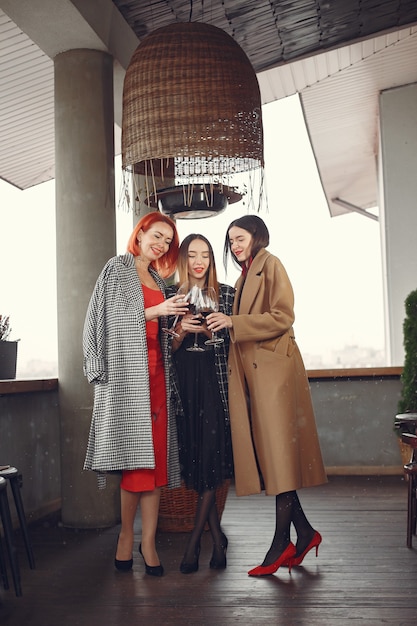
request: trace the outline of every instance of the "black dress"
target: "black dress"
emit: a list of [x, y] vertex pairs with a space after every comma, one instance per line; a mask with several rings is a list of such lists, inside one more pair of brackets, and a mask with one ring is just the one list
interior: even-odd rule
[[[179, 453], [182, 476], [187, 487], [200, 492], [218, 487], [225, 479], [231, 478], [233, 474], [232, 452], [229, 420], [226, 418], [220, 394], [215, 364], [215, 348], [206, 346], [204, 352], [190, 352], [185, 349], [194, 343], [194, 333], [189, 333], [184, 339], [180, 347], [173, 355], [180, 395], [184, 414], [177, 417], [178, 425]], [[207, 338], [206, 334], [197, 334], [198, 341], [201, 346]]]

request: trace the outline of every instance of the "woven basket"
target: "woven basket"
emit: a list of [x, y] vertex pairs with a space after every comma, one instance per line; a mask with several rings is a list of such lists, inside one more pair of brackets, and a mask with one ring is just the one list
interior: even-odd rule
[[[161, 491], [161, 497], [158, 524], [158, 530], [165, 532], [189, 532], [193, 529], [198, 496], [196, 492], [188, 489], [183, 485], [178, 488], [170, 489], [163, 487]], [[219, 518], [221, 520], [225, 505], [230, 484], [230, 480], [226, 480], [216, 491], [216, 502]], [[208, 530], [207, 524], [205, 530]]]
[[203, 174], [214, 176], [252, 170], [263, 166], [263, 136], [260, 92], [256, 74], [247, 56], [235, 40], [221, 29], [205, 23], [189, 22], [171, 24], [156, 30], [143, 39], [133, 55], [125, 76], [123, 95], [122, 152], [123, 168], [134, 167], [135, 171], [151, 178], [155, 175], [166, 175], [175, 158], [175, 176], [184, 179]]

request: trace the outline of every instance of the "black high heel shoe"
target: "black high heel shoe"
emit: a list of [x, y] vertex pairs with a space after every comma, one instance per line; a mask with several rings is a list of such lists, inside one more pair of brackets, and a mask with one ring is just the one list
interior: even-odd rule
[[201, 547], [199, 543], [196, 547], [194, 557], [195, 555], [195, 558], [193, 562], [186, 562], [183, 558], [183, 560], [180, 565], [180, 572], [184, 574], [189, 574], [197, 571], [199, 567], [199, 556]]
[[219, 550], [216, 550], [216, 546], [214, 546], [211, 561], [210, 559], [209, 567], [212, 569], [225, 569], [227, 564], [226, 554], [228, 545], [228, 540], [226, 535], [222, 534], [222, 540], [220, 546], [222, 553], [219, 559]]
[[[128, 560], [119, 560], [115, 558], [114, 561], [114, 565], [117, 570], [126, 572], [131, 570], [133, 565], [133, 555], [132, 558]], [[117, 543], [119, 539], [119, 535], [117, 538]]]
[[164, 570], [162, 564], [155, 566], [149, 566], [146, 562], [142, 552], [141, 545], [140, 543], [138, 548], [139, 552], [143, 559], [145, 567], [145, 571], [147, 575], [153, 576], [155, 577], [159, 577], [163, 576]]
[[119, 571], [129, 571], [132, 569], [133, 563], [133, 558], [132, 558], [128, 560], [119, 560], [115, 558], [114, 561], [115, 568]]

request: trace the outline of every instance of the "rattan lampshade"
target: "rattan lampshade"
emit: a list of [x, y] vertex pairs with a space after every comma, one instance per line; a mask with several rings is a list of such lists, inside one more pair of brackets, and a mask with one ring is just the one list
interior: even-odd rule
[[[205, 22], [174, 23], [156, 30], [143, 39], [133, 55], [125, 76], [123, 96], [122, 151], [122, 166], [151, 178], [158, 176], [175, 178], [175, 184], [192, 184], [197, 182], [229, 184], [231, 175], [264, 167], [263, 136], [260, 93], [256, 75], [247, 56], [235, 40], [222, 30]], [[155, 191], [153, 181], [149, 186]]]

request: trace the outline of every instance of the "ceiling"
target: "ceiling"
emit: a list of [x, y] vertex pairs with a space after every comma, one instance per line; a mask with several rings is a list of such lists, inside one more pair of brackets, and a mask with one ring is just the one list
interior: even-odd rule
[[139, 41], [151, 31], [175, 21], [205, 21], [221, 28], [233, 36], [245, 51], [257, 72], [263, 104], [299, 93], [312, 146], [331, 215], [338, 215], [351, 210], [364, 211], [378, 204], [377, 162], [378, 150], [378, 96], [381, 91], [417, 81], [417, 1], [408, 0], [113, 0], [0, 0], [0, 177], [23, 190], [54, 177], [54, 102], [53, 57], [64, 50], [87, 47], [109, 51], [115, 59], [115, 112], [117, 141], [121, 122], [121, 94], [124, 72]]
[[199, 0], [155, 0], [151, 1], [129, 0], [112, 0], [140, 40], [152, 31], [175, 21], [206, 21], [228, 32], [246, 52], [256, 72], [334, 48], [341, 47], [356, 40], [368, 38], [382, 31], [393, 30], [417, 21], [417, 3], [413, 0], [402, 2], [395, 0]]

